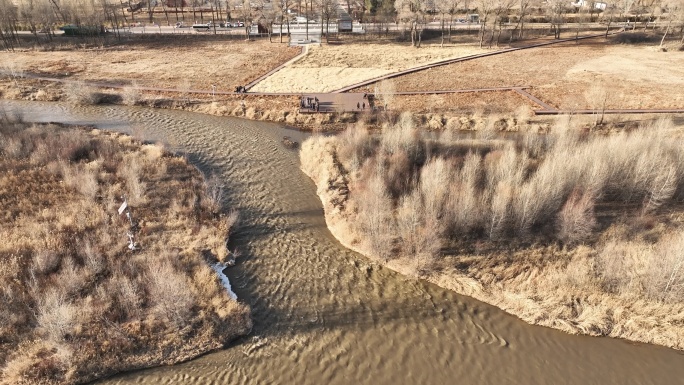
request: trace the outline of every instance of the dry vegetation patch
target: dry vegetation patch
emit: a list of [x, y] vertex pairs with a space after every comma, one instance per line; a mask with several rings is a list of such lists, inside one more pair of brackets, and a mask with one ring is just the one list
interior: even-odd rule
[[459, 137], [446, 130], [441, 136], [423, 136], [408, 113], [377, 137], [358, 127], [335, 137], [313, 137], [301, 145], [302, 169], [316, 182], [330, 229], [343, 243], [401, 272], [423, 278], [498, 306], [530, 322], [578, 333], [615, 336], [684, 349], [684, 328], [680, 319], [684, 308], [684, 160], [684, 148], [670, 120], [660, 120], [631, 131], [592, 134], [567, 118], [558, 121], [547, 134], [530, 129], [503, 136], [498, 135], [500, 120], [489, 120], [473, 136]]
[[257, 41], [227, 40], [206, 40], [178, 38], [173, 41], [149, 42], [109, 47], [102, 49], [75, 49], [47, 52], [32, 51], [12, 52], [0, 52], [0, 69], [21, 62], [21, 71], [80, 80], [136, 83], [141, 86], [152, 87], [210, 90], [214, 84], [218, 91], [233, 91], [237, 85], [244, 85], [299, 54], [300, 49], [261, 40]]
[[[518, 51], [434, 68], [394, 79], [397, 91], [411, 91], [478, 88], [516, 86], [533, 86], [531, 93], [554, 106], [565, 109], [618, 108], [626, 109], [651, 108], [684, 108], [684, 95], [681, 91], [681, 83], [684, 78], [684, 53], [675, 51], [669, 52], [656, 52], [651, 47], [607, 44], [602, 41], [588, 41], [578, 43], [564, 43], [541, 48]], [[586, 97], [594, 85], [599, 85], [609, 96], [604, 104]], [[467, 103], [452, 105], [456, 108], [469, 108]], [[507, 104], [501, 103], [502, 109]]]
[[264, 80], [254, 87], [252, 91], [267, 92], [328, 92], [342, 87], [390, 73], [446, 59], [460, 57], [482, 52], [484, 51], [472, 45], [447, 45], [441, 49], [438, 45], [426, 45], [419, 49], [406, 45], [390, 44], [355, 43], [340, 45], [327, 45], [310, 48], [308, 53], [302, 58]]
[[[51, 125], [32, 126], [4, 120], [0, 124], [0, 244], [0, 379], [1, 384], [64, 384], [81, 383], [125, 370], [179, 362], [218, 348], [250, 328], [249, 309], [229, 296], [211, 265], [229, 258], [225, 242], [236, 217], [219, 215], [220, 190], [207, 188], [201, 174], [183, 159], [172, 155], [155, 146], [143, 146], [126, 136]], [[132, 221], [117, 213], [123, 194], [127, 197], [132, 214]], [[129, 233], [134, 235], [137, 251], [128, 250]]]

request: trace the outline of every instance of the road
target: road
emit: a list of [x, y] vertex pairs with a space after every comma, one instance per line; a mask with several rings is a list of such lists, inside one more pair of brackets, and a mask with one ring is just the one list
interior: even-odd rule
[[[240, 27], [232, 28], [213, 27], [206, 30], [196, 30], [190, 26], [186, 26], [178, 28], [174, 26], [146, 25], [139, 22], [140, 26], [122, 28], [120, 33], [143, 34], [210, 34], [245, 35], [245, 28]], [[363, 23], [354, 22], [352, 26], [352, 33], [360, 34], [383, 31], [397, 31], [405, 29], [406, 25], [399, 23]], [[477, 30], [481, 24], [463, 22], [465, 23], [454, 22], [451, 26], [452, 31]], [[314, 37], [317, 43], [317, 38], [320, 34], [321, 23], [315, 22], [308, 24], [309, 40]], [[306, 24], [291, 23], [288, 30], [294, 35], [306, 35]], [[526, 30], [535, 30], [550, 29], [551, 25], [547, 23], [526, 23]], [[601, 30], [606, 28], [605, 23], [584, 23], [581, 30]], [[439, 30], [443, 27], [438, 20], [425, 24], [425, 30]], [[334, 34], [338, 32], [338, 22], [331, 22], [324, 30]], [[280, 34], [281, 25], [273, 24], [273, 35]], [[564, 32], [573, 31], [575, 26], [571, 24], [565, 24]], [[250, 35], [259, 35], [256, 25], [251, 28]], [[18, 34], [31, 35], [30, 31], [19, 31]], [[282, 25], [282, 32], [286, 33], [288, 29], [287, 25]], [[615, 28], [622, 25], [614, 22], [611, 27]], [[514, 24], [509, 24], [504, 28], [514, 28]], [[61, 35], [62, 31], [57, 30], [54, 34]], [[447, 23], [445, 30], [449, 28]]]

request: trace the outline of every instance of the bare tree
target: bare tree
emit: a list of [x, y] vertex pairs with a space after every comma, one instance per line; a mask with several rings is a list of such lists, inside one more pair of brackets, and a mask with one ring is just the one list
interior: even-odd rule
[[282, 16], [282, 8], [279, 0], [272, 1], [266, 0], [260, 0], [259, 5], [260, 12], [259, 21], [260, 25], [262, 22], [267, 31], [269, 42], [272, 42], [272, 37], [273, 25], [278, 18]]
[[567, 2], [563, 0], [551, 0], [546, 3], [548, 4], [546, 10], [547, 16], [551, 25], [551, 28], [554, 34], [554, 39], [560, 39], [562, 25], [565, 23], [565, 16], [566, 12]]
[[18, 10], [12, 0], [0, 0], [0, 39], [2, 39], [3, 45], [6, 50], [13, 50], [17, 42], [17, 34]]
[[531, 7], [532, 0], [517, 0], [517, 19], [516, 24], [510, 36], [510, 41], [512, 41], [517, 32], [517, 39], [523, 39], [524, 35], [525, 20], [530, 11]]
[[606, 25], [605, 34], [605, 38], [607, 38], [609, 33], [610, 27], [618, 11], [616, 6], [612, 4], [608, 4], [603, 12], [601, 16], [602, 16], [603, 20]]
[[479, 47], [482, 49], [487, 28], [488, 23], [491, 23], [490, 15], [491, 15], [495, 6], [494, 4], [494, 0], [477, 0], [477, 9], [479, 13], [480, 32], [479, 33]]
[[448, 14], [450, 15], [449, 24], [449, 32], [451, 32], [451, 23], [453, 19], [453, 10], [458, 4], [458, 0], [435, 0], [434, 4], [436, 12], [440, 13], [440, 21], [441, 39], [440, 46], [443, 47], [445, 38], [445, 15]]
[[[684, 6], [682, 5], [680, 0], [670, 0], [666, 5], [668, 12], [668, 22], [664, 33], [661, 39], [659, 47], [663, 48], [662, 47], [667, 36], [672, 26], [674, 20], [681, 20], [684, 13]], [[681, 40], [684, 41], [684, 36]]]
[[[328, 41], [329, 31], [329, 25], [331, 20], [337, 17], [338, 10], [339, 4], [337, 0], [320, 0], [321, 20], [325, 25], [325, 31], [326, 41]], [[323, 31], [323, 23], [321, 26], [321, 31]]]
[[246, 40], [250, 40], [250, 33], [255, 15], [255, 13], [250, 0], [234, 0], [233, 7], [234, 12], [237, 16], [244, 24]]
[[494, 22], [492, 25], [492, 35], [490, 39], [489, 47], [491, 48], [493, 39], [494, 38], [495, 28], [497, 31], [496, 46], [499, 47], [500, 38], [504, 24], [507, 19], [511, 9], [515, 2], [515, 0], [496, 0], [495, 4], [494, 15]]
[[422, 34], [425, 22], [425, 16], [428, 6], [426, 0], [395, 0], [395, 9], [400, 20], [409, 25], [409, 28], [411, 36], [412, 45], [418, 48], [421, 46]]

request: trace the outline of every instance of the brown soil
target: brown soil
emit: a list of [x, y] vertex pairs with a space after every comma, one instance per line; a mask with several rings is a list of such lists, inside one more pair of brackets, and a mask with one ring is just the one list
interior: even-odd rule
[[244, 85], [264, 74], [300, 53], [300, 49], [282, 44], [265, 41], [179, 39], [172, 42], [165, 41], [107, 47], [103, 49], [73, 50], [46, 52], [30, 51], [16, 52], [0, 52], [0, 69], [10, 68], [31, 73], [81, 80], [123, 83], [135, 83], [140, 86], [185, 89], [212, 90], [212, 85], [216, 85], [216, 91], [232, 92], [237, 85]]
[[[438, 67], [394, 79], [396, 91], [412, 91], [462, 89], [515, 86], [532, 86], [531, 93], [555, 107], [565, 109], [585, 109], [601, 107], [595, 102], [588, 100], [586, 95], [595, 84], [607, 91], [606, 108], [634, 109], [643, 108], [684, 108], [684, 95], [681, 91], [684, 74], [684, 52], [657, 52], [654, 48], [647, 46], [606, 45], [602, 39], [578, 43], [568, 43], [515, 52]], [[497, 100], [487, 106], [493, 109], [505, 109], [511, 105], [509, 101]], [[468, 98], [453, 107], [470, 106]]]

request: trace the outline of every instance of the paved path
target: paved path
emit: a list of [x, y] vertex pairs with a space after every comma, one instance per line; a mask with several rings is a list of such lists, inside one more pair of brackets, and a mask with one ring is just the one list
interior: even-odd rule
[[309, 99], [311, 100], [318, 99], [319, 107], [318, 111], [305, 107], [300, 109], [300, 113], [309, 113], [354, 112], [370, 111], [370, 106], [368, 101], [363, 93], [346, 93], [342, 94], [324, 93], [309, 93], [301, 95], [303, 100]]
[[587, 109], [583, 110], [534, 110], [535, 115], [564, 115], [587, 114], [597, 115], [604, 114], [684, 114], [684, 109], [608, 109], [604, 110], [596, 109]]
[[528, 99], [534, 103], [538, 105], [547, 111], [557, 111], [557, 109], [539, 99], [522, 88], [518, 87], [514, 88], [513, 89], [513, 90], [522, 96]]
[[[528, 88], [532, 88], [529, 86], [515, 86], [511, 87], [501, 87], [479, 88], [467, 89], [445, 90], [439, 90], [415, 91], [395, 92], [391, 95], [418, 95], [441, 94], [464, 93], [491, 92], [502, 91], [513, 91], [522, 90]], [[383, 93], [378, 93], [375, 95], [380, 95]]]
[[[509, 48], [496, 51], [473, 55], [452, 59], [448, 59], [426, 65], [420, 66], [397, 72], [388, 74], [347, 86], [331, 92], [336, 93], [341, 93], [346, 92], [387, 79], [409, 74], [436, 67], [486, 57], [522, 50], [547, 46], [561, 43], [600, 37], [604, 37], [605, 33], [595, 35], [583, 36], [576, 38], [560, 39], [547, 42], [539, 43], [521, 47]], [[614, 34], [622, 32], [621, 30], [609, 34]]]

